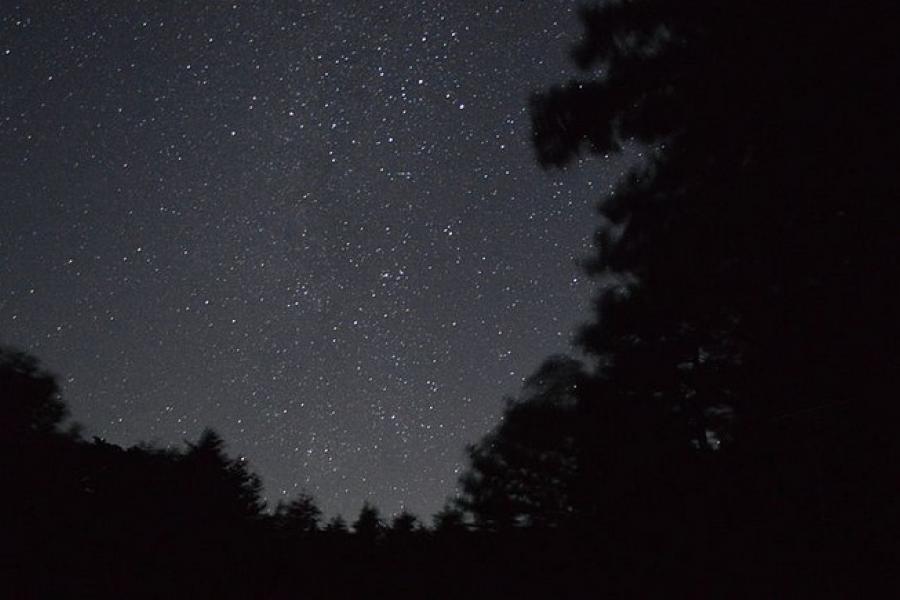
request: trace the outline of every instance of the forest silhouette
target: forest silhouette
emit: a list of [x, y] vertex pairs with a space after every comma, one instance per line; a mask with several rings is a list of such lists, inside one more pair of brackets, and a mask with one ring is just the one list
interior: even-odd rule
[[242, 459], [228, 456], [224, 440], [210, 429], [183, 449], [123, 448], [67, 427], [68, 412], [54, 379], [31, 356], [9, 349], [0, 352], [0, 573], [3, 597], [256, 598], [397, 596], [401, 597], [776, 596], [853, 596], [891, 581], [898, 530], [896, 404], [896, 295], [888, 267], [897, 259], [898, 231], [890, 206], [898, 197], [892, 145], [897, 123], [896, 48], [886, 2], [648, 1], [602, 3], [581, 13], [585, 32], [572, 57], [586, 77], [536, 93], [530, 101], [537, 162], [550, 170], [640, 144], [643, 157], [599, 205], [595, 252], [584, 268], [600, 284], [593, 315], [577, 337], [583, 357], [551, 356], [506, 403], [502, 420], [470, 448], [459, 492], [425, 527], [415, 515], [400, 513], [388, 521], [365, 498], [350, 527], [342, 516], [325, 523], [314, 498], [304, 493], [267, 511], [259, 479]]

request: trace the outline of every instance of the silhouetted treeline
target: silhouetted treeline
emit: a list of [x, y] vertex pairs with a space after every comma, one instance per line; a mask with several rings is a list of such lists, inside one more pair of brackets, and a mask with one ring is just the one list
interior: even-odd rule
[[469, 450], [469, 467], [460, 480], [460, 496], [436, 514], [431, 529], [407, 512], [388, 519], [365, 501], [351, 528], [340, 515], [325, 523], [313, 497], [302, 494], [265, 512], [258, 478], [210, 431], [182, 450], [119, 447], [63, 428], [67, 412], [54, 382], [30, 357], [10, 351], [0, 352], [0, 523], [0, 569], [9, 597], [473, 597], [714, 596], [718, 597], [855, 596], [891, 580], [898, 531], [897, 488], [896, 297], [893, 276], [900, 230], [891, 210], [899, 197], [893, 143], [897, 128], [896, 37], [886, 3], [839, 0], [788, 3], [771, 0], [604, 2], [584, 12], [585, 36], [572, 55], [586, 77], [536, 94], [531, 105], [538, 162], [550, 168], [642, 143], [643, 159], [600, 206], [595, 254], [586, 268], [601, 283], [593, 318], [579, 334], [586, 358], [552, 357], [508, 400], [501, 423]]
[[103, 596], [120, 589], [141, 589], [149, 595], [187, 594], [193, 585], [216, 586], [212, 576], [219, 563], [240, 560], [251, 564], [262, 509], [260, 480], [239, 460], [226, 456], [222, 439], [213, 431], [204, 432], [199, 441], [180, 452], [141, 446], [125, 449], [97, 438], [86, 442], [74, 431], [64, 432], [59, 429], [67, 412], [52, 377], [41, 371], [33, 358], [9, 350], [0, 352], [0, 413], [3, 425], [0, 454], [0, 468], [4, 482], [0, 505], [4, 536], [0, 540], [4, 578], [16, 590], [11, 597], [50, 597], [76, 592], [84, 597]]
[[555, 580], [542, 577], [547, 564], [540, 558], [556, 547], [550, 564], [569, 562], [558, 540], [534, 545], [527, 531], [503, 537], [475, 533], [465, 522], [463, 512], [449, 504], [437, 514], [431, 528], [405, 510], [387, 520], [374, 505], [364, 502], [350, 529], [340, 515], [325, 523], [315, 499], [305, 492], [267, 512], [261, 497], [261, 484], [243, 459], [228, 456], [223, 439], [210, 429], [182, 449], [163, 449], [143, 444], [126, 449], [97, 438], [85, 440], [75, 428], [64, 429], [67, 410], [54, 380], [31, 356], [0, 347], [0, 471], [3, 483], [0, 501], [0, 598], [235, 598], [456, 597], [478, 597], [488, 592], [524, 594], [539, 589], [549, 593]]

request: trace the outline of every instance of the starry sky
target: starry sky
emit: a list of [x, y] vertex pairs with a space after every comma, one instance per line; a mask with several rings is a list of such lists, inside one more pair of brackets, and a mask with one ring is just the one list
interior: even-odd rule
[[292, 2], [9, 2], [0, 4], [0, 340], [35, 354], [58, 376], [74, 419], [113, 443], [183, 444], [211, 425], [262, 475], [269, 500], [311, 491], [327, 513], [354, 516], [365, 498], [389, 514], [403, 507], [429, 516], [453, 493], [468, 445], [494, 425], [507, 395], [550, 353], [569, 351], [576, 326], [587, 319], [592, 288], [577, 264], [590, 253], [596, 205], [623, 166], [620, 158], [590, 161], [568, 171], [544, 172], [535, 163], [528, 111], [529, 94], [578, 76], [567, 55], [581, 30], [575, 2], [559, 0]]

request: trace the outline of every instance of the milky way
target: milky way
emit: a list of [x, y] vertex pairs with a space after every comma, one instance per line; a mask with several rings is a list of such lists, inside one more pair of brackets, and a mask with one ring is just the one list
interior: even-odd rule
[[211, 425], [262, 475], [270, 501], [303, 489], [315, 494], [327, 512], [353, 516], [367, 497], [389, 514], [403, 506], [427, 516], [453, 493], [467, 443], [475, 442], [497, 419], [504, 399], [549, 354], [568, 351], [577, 325], [588, 318], [591, 289], [577, 263], [589, 254], [596, 202], [611, 185], [616, 162], [591, 161], [567, 172], [541, 172], [530, 143], [529, 94], [577, 76], [567, 54], [581, 30], [572, 2], [205, 2], [163, 2], [3, 3], [0, 12], [0, 342], [32, 352], [60, 377], [65, 399], [86, 432], [119, 443], [183, 444]]

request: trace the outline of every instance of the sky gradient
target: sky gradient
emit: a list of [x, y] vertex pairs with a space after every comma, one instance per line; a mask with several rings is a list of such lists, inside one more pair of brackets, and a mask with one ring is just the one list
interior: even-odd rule
[[592, 288], [577, 264], [589, 254], [597, 203], [621, 169], [621, 160], [589, 161], [569, 171], [543, 172], [534, 161], [528, 111], [529, 94], [578, 76], [567, 55], [581, 30], [573, 2], [139, 2], [3, 3], [0, 18], [0, 342], [34, 353], [58, 376], [74, 419], [113, 443], [181, 444], [211, 425], [261, 474], [270, 501], [306, 489], [329, 514], [355, 515], [366, 498], [389, 514], [404, 507], [429, 516], [453, 493], [466, 446], [496, 423], [503, 401], [548, 354], [568, 351], [577, 324], [587, 319]]

